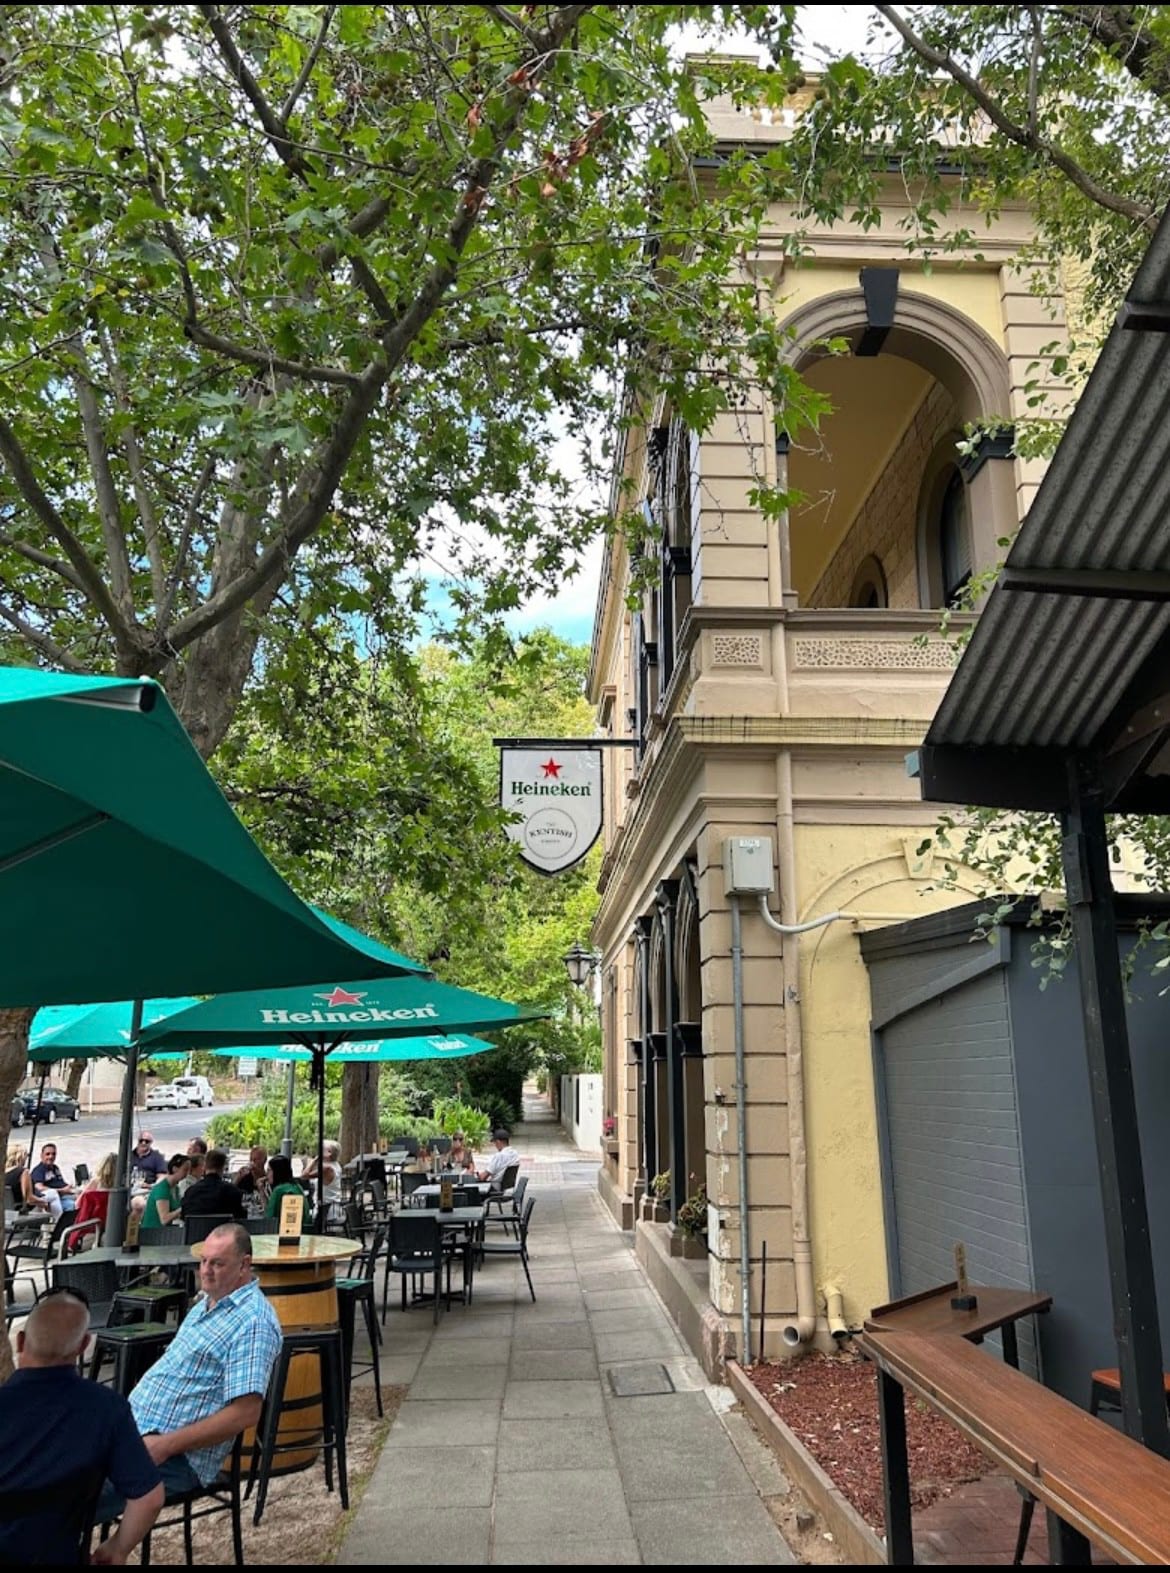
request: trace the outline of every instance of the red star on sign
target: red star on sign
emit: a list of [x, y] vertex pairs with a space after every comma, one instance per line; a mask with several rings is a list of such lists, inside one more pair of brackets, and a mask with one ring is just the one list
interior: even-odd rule
[[546, 778], [558, 778], [562, 768], [551, 756], [549, 761], [541, 767]]
[[330, 994], [317, 994], [313, 997], [323, 1000], [328, 1006], [333, 1007], [344, 1005], [359, 1005], [363, 1000], [366, 994], [349, 992], [339, 986], [335, 986]]

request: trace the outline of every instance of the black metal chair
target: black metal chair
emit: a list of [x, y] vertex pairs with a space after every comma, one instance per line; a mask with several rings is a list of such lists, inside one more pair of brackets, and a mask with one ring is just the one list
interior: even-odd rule
[[77, 1544], [77, 1556], [71, 1560], [76, 1565], [89, 1565], [89, 1547], [98, 1500], [104, 1481], [104, 1470], [98, 1468], [74, 1473], [36, 1488], [0, 1492], [0, 1524], [9, 1525], [26, 1524], [29, 1542], [35, 1545], [38, 1529], [45, 1520], [51, 1520], [54, 1528], [63, 1530]]
[[400, 1193], [403, 1204], [411, 1205], [410, 1199], [416, 1190], [429, 1183], [430, 1176], [423, 1173], [410, 1173], [404, 1172], [400, 1177]]
[[34, 1230], [11, 1231], [5, 1245], [6, 1268], [14, 1277], [21, 1276], [18, 1263], [28, 1261], [40, 1266], [47, 1290], [49, 1265], [57, 1258], [60, 1242], [74, 1222], [73, 1211], [65, 1211], [60, 1214], [48, 1235]]
[[526, 1198], [517, 1226], [517, 1237], [500, 1240], [485, 1240], [480, 1243], [479, 1252], [482, 1259], [493, 1257], [518, 1256], [522, 1263], [533, 1303], [536, 1299], [530, 1273], [527, 1243], [530, 1219], [535, 1202], [535, 1197]]
[[250, 1218], [243, 1221], [250, 1236], [261, 1236], [279, 1233], [279, 1220], [275, 1218]]
[[236, 1221], [230, 1215], [199, 1215], [183, 1219], [183, 1242], [188, 1245], [201, 1242], [206, 1239], [209, 1234], [222, 1225]]
[[183, 1240], [182, 1226], [178, 1224], [170, 1224], [154, 1227], [142, 1227], [139, 1231], [138, 1242], [140, 1247], [161, 1246], [168, 1246], [179, 1242]]
[[519, 1174], [519, 1165], [509, 1165], [502, 1173], [498, 1186], [493, 1185], [486, 1198], [489, 1218], [494, 1208], [501, 1219], [504, 1215], [504, 1208], [512, 1206], [514, 1190]]
[[[151, 1536], [155, 1531], [182, 1524], [184, 1540], [185, 1565], [193, 1566], [192, 1524], [193, 1520], [228, 1513], [231, 1519], [234, 1566], [244, 1566], [241, 1515], [241, 1434], [235, 1438], [226, 1464], [213, 1482], [179, 1491], [168, 1490], [160, 1516], [142, 1543], [141, 1566], [151, 1565]], [[161, 1516], [173, 1508], [181, 1508], [181, 1513], [168, 1518]]]
[[[348, 1482], [345, 1439], [347, 1418], [341, 1329], [320, 1328], [298, 1332], [286, 1332], [271, 1376], [249, 1468], [246, 1496], [257, 1486], [257, 1497], [252, 1520], [258, 1526], [264, 1510], [274, 1459], [285, 1451], [303, 1452], [310, 1447], [319, 1447], [323, 1457], [327, 1490], [333, 1491], [334, 1458], [336, 1462], [340, 1501], [343, 1510], [348, 1508]], [[321, 1378], [321, 1423], [302, 1427], [281, 1426], [285, 1389], [291, 1364], [298, 1355], [312, 1353], [319, 1358]]]
[[383, 1289], [382, 1320], [384, 1325], [387, 1306], [390, 1273], [401, 1276], [403, 1312], [407, 1306], [407, 1276], [424, 1280], [429, 1276], [434, 1278], [434, 1321], [438, 1323], [442, 1272], [445, 1260], [442, 1245], [442, 1233], [436, 1218], [425, 1211], [420, 1210], [414, 1213], [401, 1211], [392, 1215], [389, 1221], [389, 1238], [385, 1261]]
[[441, 1155], [445, 1155], [450, 1152], [453, 1142], [451, 1137], [440, 1136], [432, 1139], [431, 1145], [432, 1151]]
[[372, 1240], [350, 1259], [348, 1275], [336, 1280], [343, 1351], [345, 1379], [346, 1410], [348, 1414], [354, 1365], [353, 1355], [357, 1306], [361, 1305], [371, 1348], [372, 1361], [357, 1366], [359, 1374], [368, 1370], [373, 1371], [378, 1415], [383, 1416], [379, 1361], [381, 1334], [376, 1315], [374, 1277], [378, 1258], [384, 1250], [388, 1232], [388, 1224], [377, 1224]]

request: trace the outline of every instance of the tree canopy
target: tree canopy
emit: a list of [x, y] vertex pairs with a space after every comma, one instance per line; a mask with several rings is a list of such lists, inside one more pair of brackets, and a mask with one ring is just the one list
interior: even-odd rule
[[688, 68], [667, 42], [676, 24], [750, 27], [783, 59], [792, 6], [14, 5], [0, 7], [0, 622], [6, 653], [25, 651], [58, 667], [160, 676], [205, 756], [224, 738], [264, 636], [336, 608], [365, 617], [391, 642], [410, 638], [434, 559], [455, 571], [455, 609], [500, 612], [561, 577], [600, 522], [556, 451], [557, 436], [595, 430], [621, 386], [651, 398], [661, 390], [693, 421], [710, 419], [736, 375], [784, 384], [778, 349], [749, 284], [728, 288], [735, 256], [750, 239], [766, 198], [743, 165], [701, 186], [687, 175], [687, 158], [710, 147], [702, 106], [714, 92], [761, 92], [750, 64]]

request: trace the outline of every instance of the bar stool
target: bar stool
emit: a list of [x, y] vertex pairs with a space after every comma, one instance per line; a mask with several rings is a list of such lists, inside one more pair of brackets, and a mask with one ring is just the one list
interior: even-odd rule
[[136, 1311], [144, 1321], [165, 1323], [173, 1310], [176, 1324], [182, 1322], [190, 1299], [185, 1287], [172, 1285], [139, 1284], [117, 1290], [114, 1300], [115, 1309]]
[[[1121, 1384], [1119, 1368], [1094, 1370], [1091, 1375], [1091, 1384], [1089, 1412], [1096, 1417], [1101, 1407], [1121, 1409]], [[1168, 1409], [1170, 1409], [1170, 1373], [1164, 1373], [1163, 1381]]]
[[359, 1372], [373, 1370], [378, 1417], [384, 1415], [380, 1384], [379, 1353], [381, 1334], [376, 1315], [374, 1276], [377, 1260], [385, 1245], [388, 1225], [378, 1224], [375, 1229], [371, 1244], [356, 1252], [350, 1263], [352, 1276], [340, 1277], [336, 1280], [344, 1364], [346, 1413], [348, 1417], [353, 1371], [353, 1351], [357, 1305], [361, 1305], [371, 1346], [372, 1360], [358, 1366]]
[[253, 1523], [259, 1525], [264, 1510], [274, 1456], [286, 1451], [303, 1452], [315, 1444], [304, 1439], [315, 1434], [318, 1427], [286, 1428], [286, 1440], [278, 1440], [286, 1385], [292, 1360], [302, 1353], [318, 1354], [320, 1364], [322, 1417], [320, 1446], [323, 1455], [327, 1491], [333, 1491], [333, 1453], [336, 1457], [340, 1501], [343, 1510], [348, 1509], [348, 1484], [345, 1441], [346, 1418], [345, 1383], [341, 1329], [336, 1328], [286, 1332], [270, 1382], [252, 1453], [246, 1495], [250, 1496], [254, 1485], [258, 1484]]
[[147, 1369], [159, 1358], [178, 1330], [175, 1326], [146, 1322], [98, 1329], [93, 1332], [94, 1342], [88, 1374], [93, 1381], [99, 1379], [102, 1366], [108, 1358], [114, 1361], [113, 1389], [126, 1397]]

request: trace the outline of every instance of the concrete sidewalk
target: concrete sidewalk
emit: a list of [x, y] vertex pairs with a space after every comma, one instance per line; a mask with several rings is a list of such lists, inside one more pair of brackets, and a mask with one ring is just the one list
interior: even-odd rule
[[519, 1263], [490, 1259], [476, 1278], [474, 1306], [455, 1305], [432, 1331], [429, 1310], [387, 1313], [382, 1380], [410, 1387], [338, 1558], [340, 1565], [453, 1563], [536, 1564], [787, 1564], [795, 1560], [762, 1499], [789, 1491], [783, 1473], [742, 1416], [728, 1414], [728, 1390], [709, 1387], [672, 1326], [595, 1189], [596, 1171], [537, 1106], [513, 1140], [525, 1157], [535, 1204], [529, 1245], [537, 1300], [532, 1304]]

